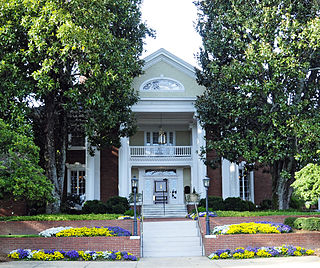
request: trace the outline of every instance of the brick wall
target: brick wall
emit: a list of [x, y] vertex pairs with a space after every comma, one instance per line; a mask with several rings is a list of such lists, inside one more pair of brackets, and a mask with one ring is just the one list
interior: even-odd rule
[[[62, 226], [81, 227], [109, 226], [118, 226], [127, 230], [133, 233], [133, 220], [100, 220], [80, 221], [23, 221], [3, 222], [5, 221], [0, 222], [0, 235], [6, 235], [13, 234], [11, 235], [33, 234], [37, 234], [42, 231], [49, 228]], [[140, 233], [139, 226], [139, 221], [138, 224], [138, 234]]]
[[254, 171], [254, 203], [258, 205], [260, 204], [262, 200], [267, 199], [272, 199], [272, 178], [268, 168], [261, 168], [259, 169]]
[[118, 196], [118, 149], [114, 147], [110, 149], [106, 148], [101, 150], [100, 159], [101, 159], [100, 166], [100, 199], [104, 202], [106, 202], [110, 197], [114, 196]]
[[[205, 238], [206, 225], [204, 217], [200, 217], [200, 221], [203, 237], [203, 241], [205, 249], [205, 254], [209, 255], [213, 252], [219, 249], [234, 249], [238, 247], [246, 247], [250, 246], [254, 247], [271, 246], [280, 246], [284, 244], [304, 247], [313, 249], [320, 248], [320, 232], [307, 232], [299, 233], [277, 234], [259, 234], [219, 235], [209, 238]], [[212, 230], [215, 226], [229, 224], [258, 221], [269, 221], [283, 223], [285, 218], [290, 216], [271, 216], [249, 217], [218, 217], [210, 218], [210, 229]], [[311, 215], [302, 216], [300, 215], [292, 217], [320, 217], [320, 215]]]
[[280, 246], [284, 244], [288, 245], [301, 246], [310, 249], [320, 248], [320, 232], [309, 232], [307, 233], [299, 233], [277, 234], [249, 234], [227, 235], [218, 235], [214, 238], [204, 238], [205, 254], [209, 255], [213, 252], [219, 249], [229, 249], [233, 250], [238, 247], [243, 247], [245, 248], [249, 246], [253, 247], [272, 246]]
[[26, 213], [27, 206], [25, 201], [4, 200], [0, 200], [0, 216], [14, 216], [12, 215], [18, 216], [25, 215]]
[[61, 238], [53, 237], [46, 238], [38, 237], [25, 237], [23, 238], [0, 238], [0, 253], [4, 253], [6, 254], [15, 249], [53, 249], [69, 251], [70, 250], [86, 250], [103, 251], [108, 250], [123, 251], [127, 251], [133, 254], [137, 257], [140, 257], [140, 239], [131, 239], [131, 237], [59, 237]]

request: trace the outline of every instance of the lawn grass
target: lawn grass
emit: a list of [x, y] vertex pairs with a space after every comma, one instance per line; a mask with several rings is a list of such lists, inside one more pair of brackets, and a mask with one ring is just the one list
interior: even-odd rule
[[16, 238], [29, 237], [41, 237], [38, 235], [32, 234], [29, 234], [25, 235], [0, 235], [0, 238], [8, 238], [12, 237]]
[[276, 216], [280, 215], [291, 216], [310, 215], [320, 215], [320, 212], [308, 212], [304, 211], [288, 210], [268, 210], [264, 211], [216, 211], [218, 217], [247, 217], [266, 216]]
[[80, 215], [60, 214], [40, 214], [42, 215], [28, 216], [16, 216], [0, 217], [0, 221], [51, 221], [80, 220], [114, 220], [121, 216], [120, 214], [84, 214]]

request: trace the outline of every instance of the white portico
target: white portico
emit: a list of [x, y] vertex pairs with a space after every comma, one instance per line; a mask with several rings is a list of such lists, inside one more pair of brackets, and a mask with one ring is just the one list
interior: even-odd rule
[[197, 153], [205, 146], [204, 131], [196, 118], [194, 103], [196, 96], [203, 92], [203, 88], [196, 84], [194, 70], [192, 66], [163, 49], [162, 48], [145, 59], [144, 75], [135, 79], [134, 84], [135, 89], [139, 92], [140, 100], [132, 109], [136, 116], [138, 129], [133, 137], [121, 139], [121, 147], [119, 151], [119, 195], [127, 197], [131, 192], [131, 177], [136, 176], [139, 180], [138, 192], [143, 193], [144, 204], [156, 204], [165, 202], [169, 204], [184, 204], [184, 192], [193, 190], [204, 195], [205, 191], [202, 184], [202, 180], [206, 175], [206, 168]]

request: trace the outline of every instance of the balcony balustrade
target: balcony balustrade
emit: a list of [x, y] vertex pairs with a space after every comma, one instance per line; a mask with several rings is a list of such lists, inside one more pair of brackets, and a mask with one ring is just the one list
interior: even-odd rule
[[130, 159], [132, 160], [139, 161], [159, 161], [167, 159], [170, 160], [191, 160], [192, 156], [192, 146], [172, 146], [161, 145], [157, 146], [130, 146]]

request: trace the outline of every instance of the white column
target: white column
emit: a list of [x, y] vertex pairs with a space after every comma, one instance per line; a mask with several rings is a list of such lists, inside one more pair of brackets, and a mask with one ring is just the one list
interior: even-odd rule
[[225, 199], [229, 197], [230, 195], [230, 168], [231, 162], [226, 159], [222, 158], [222, 198]]
[[239, 180], [239, 170], [238, 165], [234, 164], [236, 163], [231, 163], [229, 160], [222, 158], [222, 195], [223, 199], [225, 199], [229, 197], [240, 197]]
[[205, 138], [205, 131], [202, 127], [198, 119], [197, 121], [197, 149], [198, 153], [197, 162], [197, 169], [198, 173], [197, 176], [197, 185], [198, 191], [201, 195], [202, 198], [204, 198], [206, 193], [206, 190], [203, 185], [203, 180], [207, 174], [207, 170], [206, 166], [202, 160], [201, 159], [199, 155], [203, 147], [204, 149], [206, 145]]
[[118, 165], [119, 171], [118, 169], [119, 179], [119, 183], [118, 188], [119, 192], [119, 196], [128, 197], [129, 193], [129, 185], [130, 181], [129, 174], [129, 139], [128, 137], [125, 137], [121, 138], [121, 146], [119, 149], [119, 155], [118, 157], [119, 161]]
[[197, 147], [197, 127], [195, 123], [194, 123], [189, 126], [192, 128], [192, 163], [193, 161], [191, 168], [191, 179], [190, 192], [192, 193], [194, 187], [196, 191], [199, 192], [197, 188], [197, 178], [198, 174], [197, 169], [198, 158]]
[[86, 200], [89, 200], [100, 199], [100, 152], [95, 149], [94, 150], [94, 156], [91, 156], [89, 152], [89, 144], [86, 138]]

